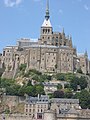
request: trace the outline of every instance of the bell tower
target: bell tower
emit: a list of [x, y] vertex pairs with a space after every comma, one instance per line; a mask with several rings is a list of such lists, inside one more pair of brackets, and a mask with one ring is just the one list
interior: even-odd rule
[[49, 0], [47, 0], [46, 11], [45, 18], [43, 23], [41, 27], [41, 31], [40, 38], [41, 42], [40, 40], [40, 44], [49, 44], [50, 45], [51, 44], [52, 34], [52, 26], [50, 21], [49, 8]]

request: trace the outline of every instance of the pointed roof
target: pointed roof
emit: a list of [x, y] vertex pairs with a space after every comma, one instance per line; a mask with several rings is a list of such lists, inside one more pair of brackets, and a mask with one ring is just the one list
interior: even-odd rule
[[49, 1], [47, 0], [46, 12], [45, 19], [48, 20], [50, 16], [49, 15]]
[[51, 23], [49, 19], [47, 20], [45, 19], [42, 25], [42, 27], [52, 27]]
[[51, 23], [49, 17], [50, 19], [49, 12], [49, 0], [47, 0], [46, 13], [44, 23], [43, 21], [42, 27], [52, 27]]

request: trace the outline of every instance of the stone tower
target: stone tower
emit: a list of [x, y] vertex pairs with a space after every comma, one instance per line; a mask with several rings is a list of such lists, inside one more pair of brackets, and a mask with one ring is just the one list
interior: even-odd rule
[[49, 10], [49, 0], [47, 0], [46, 11], [46, 13], [44, 21], [41, 27], [41, 31], [40, 38], [41, 41], [39, 42], [42, 44], [50, 44], [51, 43], [52, 35], [52, 30], [53, 32], [52, 27], [49, 17], [50, 19]]

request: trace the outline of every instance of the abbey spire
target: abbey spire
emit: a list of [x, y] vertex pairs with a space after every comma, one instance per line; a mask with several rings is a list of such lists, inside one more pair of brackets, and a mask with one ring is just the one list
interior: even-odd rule
[[44, 22], [43, 21], [42, 27], [52, 27], [51, 24], [50, 20], [49, 17], [50, 19], [49, 10], [49, 0], [47, 0], [46, 11]]
[[50, 16], [49, 15], [49, 0], [47, 0], [46, 12], [45, 19], [48, 20]]

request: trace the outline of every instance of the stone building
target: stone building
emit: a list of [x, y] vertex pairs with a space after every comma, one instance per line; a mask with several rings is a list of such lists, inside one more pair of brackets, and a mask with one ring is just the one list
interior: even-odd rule
[[30, 97], [26, 100], [25, 107], [24, 116], [28, 117], [33, 120], [89, 120], [90, 118], [90, 111], [89, 109], [83, 110], [85, 109], [81, 109], [81, 107], [79, 105], [79, 100], [77, 99], [69, 99], [55, 98], [49, 99], [48, 96], [44, 95], [39, 96], [41, 97], [37, 96], [39, 97]]
[[62, 114], [61, 113], [63, 114], [68, 112], [72, 107], [73, 105], [74, 109], [78, 109], [80, 108], [79, 104], [79, 100], [77, 99], [68, 99], [56, 98], [48, 99], [50, 98], [46, 95], [43, 95], [39, 96], [38, 94], [38, 97], [28, 97], [26, 100], [25, 104], [25, 108], [24, 113], [28, 116], [30, 116], [30, 118], [39, 119], [43, 119], [44, 117], [44, 112], [50, 109], [50, 110], [54, 111], [58, 114]]
[[40, 71], [43, 72], [53, 72], [64, 73], [68, 73], [68, 72], [72, 73], [77, 71], [77, 69], [81, 68], [84, 74], [90, 73], [90, 64], [87, 53], [84, 54], [84, 56], [79, 56], [78, 57], [76, 48], [73, 46], [72, 42], [72, 38], [70, 35], [66, 36], [64, 30], [64, 28], [62, 32], [54, 32], [50, 20], [49, 9], [49, 5], [47, 1], [46, 13], [45, 18], [40, 30], [40, 37], [37, 39], [36, 40], [28, 39], [23, 38], [17, 41], [17, 45], [15, 46], [7, 46], [7, 47], [3, 49], [2, 59], [0, 63], [0, 65], [1, 67], [3, 63], [6, 69], [3, 75], [3, 77], [7, 76], [7, 70], [8, 72], [8, 76], [10, 77], [14, 77], [16, 73], [16, 71], [20, 65], [21, 64], [27, 64], [27, 70], [31, 69], [35, 69]]
[[38, 97], [29, 97], [26, 101], [25, 105], [25, 109], [24, 113], [28, 116], [30, 116], [30, 118], [31, 118], [34, 119], [32, 118], [37, 119], [43, 119], [43, 115], [44, 111], [48, 110], [49, 106], [49, 100], [48, 96], [44, 95], [41, 95], [40, 98], [38, 94]]
[[45, 82], [44, 84], [43, 82], [45, 94], [53, 93], [53, 92], [57, 91], [57, 88], [58, 84], [56, 83]]
[[79, 100], [77, 99], [67, 99], [57, 98], [53, 98], [50, 100], [51, 104], [51, 110], [57, 111], [55, 112], [58, 114], [59, 114], [63, 113], [61, 114], [66, 113], [73, 107], [76, 109], [79, 109], [80, 105], [79, 107]]
[[[10, 114], [6, 114], [4, 113], [0, 114], [0, 120], [4, 120], [2, 119], [9, 120], [90, 120], [90, 109], [81, 109], [81, 107], [79, 105], [79, 100], [77, 99], [69, 99], [55, 98], [49, 99], [47, 95], [43, 95], [39, 96], [38, 94], [38, 97], [32, 97], [28, 96], [27, 95], [26, 100], [22, 101], [23, 102], [24, 102], [24, 110], [23, 112], [19, 111], [20, 112], [15, 112], [13, 115], [12, 111]], [[21, 101], [21, 100], [18, 99], [17, 96], [7, 96], [7, 100], [6, 104], [8, 102], [9, 106], [10, 104], [10, 107], [15, 105], [19, 103], [17, 102], [21, 103]], [[11, 101], [11, 103], [9, 103], [8, 101]], [[12, 98], [13, 100], [13, 101], [11, 100]]]

